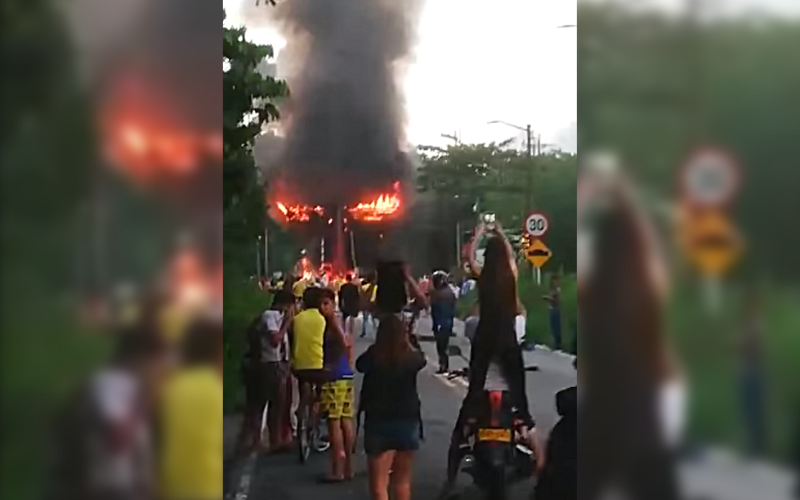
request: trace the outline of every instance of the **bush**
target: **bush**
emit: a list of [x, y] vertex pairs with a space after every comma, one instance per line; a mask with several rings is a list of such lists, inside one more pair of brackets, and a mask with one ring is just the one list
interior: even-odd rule
[[[553, 343], [550, 331], [548, 312], [548, 303], [542, 298], [549, 293], [549, 274], [543, 274], [541, 284], [536, 284], [535, 279], [531, 271], [523, 267], [520, 271], [518, 287], [520, 300], [528, 312], [527, 327], [527, 341], [552, 347]], [[577, 353], [577, 283], [574, 275], [561, 276], [562, 304], [562, 334], [565, 346], [572, 353]], [[468, 314], [472, 305], [477, 299], [477, 291], [473, 291], [460, 299], [458, 306], [458, 315], [463, 318]]]
[[242, 405], [244, 398], [244, 390], [241, 378], [241, 363], [245, 347], [245, 337], [247, 327], [254, 318], [265, 310], [270, 305], [271, 295], [258, 289], [255, 284], [246, 280], [230, 280], [226, 279], [224, 293], [224, 340], [224, 404], [226, 413], [234, 411]]

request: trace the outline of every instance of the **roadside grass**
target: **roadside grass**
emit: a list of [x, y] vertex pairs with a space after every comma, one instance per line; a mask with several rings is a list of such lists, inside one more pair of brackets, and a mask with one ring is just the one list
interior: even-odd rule
[[73, 315], [64, 311], [54, 312], [47, 314], [29, 315], [24, 323], [14, 324], [6, 318], [4, 326], [8, 328], [3, 343], [2, 375], [0, 382], [2, 397], [3, 443], [0, 466], [0, 497], [21, 500], [33, 500], [42, 496], [48, 456], [53, 445], [52, 441], [55, 418], [65, 399], [94, 369], [108, 358], [111, 341], [101, 333], [86, 331], [77, 326]]
[[251, 283], [243, 280], [226, 280], [224, 287], [223, 338], [224, 344], [224, 409], [227, 414], [240, 408], [244, 401], [244, 390], [241, 377], [241, 363], [245, 348], [246, 330], [251, 321], [260, 314], [270, 305], [271, 294], [260, 290]]

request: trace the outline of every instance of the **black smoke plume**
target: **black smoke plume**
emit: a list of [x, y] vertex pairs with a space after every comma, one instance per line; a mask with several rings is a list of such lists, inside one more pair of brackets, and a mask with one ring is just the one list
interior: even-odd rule
[[414, 44], [420, 0], [284, 0], [275, 10], [275, 18], [287, 42], [279, 60], [280, 70], [289, 83], [291, 96], [282, 108], [285, 140], [273, 173], [284, 180], [296, 202], [319, 204], [345, 204], [358, 202], [390, 190], [395, 180], [408, 187], [412, 169], [406, 150], [404, 100], [399, 82]]

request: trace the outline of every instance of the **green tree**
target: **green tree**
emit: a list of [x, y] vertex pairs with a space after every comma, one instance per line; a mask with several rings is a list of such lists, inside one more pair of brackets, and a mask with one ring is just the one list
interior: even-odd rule
[[554, 269], [561, 266], [569, 271], [574, 270], [575, 263], [577, 159], [575, 155], [560, 153], [546, 153], [530, 159], [524, 153], [508, 148], [506, 144], [458, 144], [443, 148], [421, 147], [419, 151], [421, 165], [418, 177], [418, 189], [435, 197], [437, 209], [433, 226], [440, 229], [430, 237], [442, 239], [435, 244], [440, 248], [455, 248], [455, 243], [449, 235], [453, 230], [442, 234], [441, 228], [455, 227], [458, 222], [467, 230], [473, 229], [477, 216], [476, 212], [494, 212], [511, 233], [519, 233], [527, 208], [529, 195], [532, 191], [535, 208], [548, 214], [553, 224], [546, 240], [556, 256], [548, 266]]
[[226, 272], [241, 269], [253, 259], [243, 257], [252, 254], [252, 244], [262, 232], [265, 224], [266, 208], [264, 200], [264, 186], [258, 174], [252, 152], [254, 138], [260, 133], [264, 124], [279, 117], [276, 101], [287, 94], [286, 82], [264, 75], [257, 69], [263, 61], [273, 58], [272, 47], [253, 43], [247, 40], [245, 28], [223, 28], [223, 97], [224, 101], [223, 118], [223, 193], [225, 260]]

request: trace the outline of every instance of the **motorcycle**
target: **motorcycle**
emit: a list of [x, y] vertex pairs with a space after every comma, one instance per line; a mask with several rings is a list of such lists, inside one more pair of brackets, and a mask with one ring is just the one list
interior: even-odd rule
[[536, 464], [534, 452], [523, 439], [521, 421], [515, 417], [515, 410], [510, 401], [510, 394], [498, 391], [487, 392], [487, 397], [477, 417], [468, 422], [468, 433], [469, 437], [461, 447], [461, 456], [460, 471], [472, 477], [474, 484], [492, 500], [506, 500], [508, 496], [508, 487], [516, 483], [533, 477], [536, 470]]

